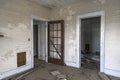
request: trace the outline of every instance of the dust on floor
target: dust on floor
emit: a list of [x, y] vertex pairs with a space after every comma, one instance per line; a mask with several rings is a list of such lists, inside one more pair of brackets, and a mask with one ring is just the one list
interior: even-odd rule
[[[59, 71], [64, 75], [66, 75], [67, 79], [68, 80], [101, 80], [101, 79], [98, 74], [98, 71], [97, 70], [93, 70], [84, 68], [83, 67], [79, 69], [65, 66], [57, 65], [53, 64], [49, 64], [42, 61], [38, 62], [40, 63], [36, 70], [29, 74], [21, 78], [20, 80], [57, 80], [55, 79], [57, 78], [49, 73], [53, 70], [58, 70]], [[111, 80], [120, 80], [119, 78], [115, 78], [111, 77]], [[10, 80], [14, 80], [16, 79], [12, 79]], [[4, 79], [7, 80], [9, 79]]]
[[46, 80], [56, 80], [56, 77], [55, 77], [50, 74], [51, 70], [56, 70], [60, 71], [63, 75], [66, 75], [68, 80], [101, 80], [99, 76], [98, 77], [98, 72], [94, 70], [86, 69], [83, 68], [79, 69], [69, 67], [57, 65], [51, 64], [46, 64], [44, 68], [40, 68], [36, 71], [24, 77], [25, 79], [26, 80], [37, 80], [38, 78], [42, 78]]

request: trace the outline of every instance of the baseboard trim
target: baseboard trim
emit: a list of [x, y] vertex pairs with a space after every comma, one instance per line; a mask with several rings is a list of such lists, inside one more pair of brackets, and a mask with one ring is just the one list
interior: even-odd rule
[[72, 67], [79, 68], [75, 62], [65, 61], [65, 64], [68, 66]]
[[112, 76], [119, 77], [120, 77], [120, 71], [117, 71], [109, 69], [105, 69], [104, 73]]
[[27, 66], [23, 66], [13, 70], [6, 72], [0, 74], [0, 80], [5, 78], [16, 74], [30, 69], [33, 68], [31, 65], [25, 65]]

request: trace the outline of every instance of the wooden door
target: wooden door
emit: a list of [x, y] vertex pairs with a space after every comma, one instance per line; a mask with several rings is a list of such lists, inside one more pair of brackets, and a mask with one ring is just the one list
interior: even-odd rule
[[60, 21], [52, 21], [48, 22], [48, 61], [49, 63], [60, 64], [60, 65], [64, 64], [64, 21], [62, 20], [58, 20]]

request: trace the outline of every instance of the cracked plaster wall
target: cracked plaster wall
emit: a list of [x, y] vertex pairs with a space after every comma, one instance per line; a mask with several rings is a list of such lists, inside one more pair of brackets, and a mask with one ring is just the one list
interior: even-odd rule
[[7, 71], [12, 70], [17, 68], [17, 53], [20, 52], [24, 52], [24, 50], [27, 54], [27, 60], [26, 65], [30, 65], [31, 63], [31, 42], [28, 40], [31, 38], [30, 25], [31, 17], [32, 15], [40, 17], [48, 18], [48, 13], [51, 11], [46, 8], [44, 8], [38, 5], [26, 0], [0, 0], [0, 34], [4, 35], [4, 37], [0, 37], [0, 74]]
[[[64, 6], [60, 8], [58, 8], [52, 11], [51, 18], [51, 20], [56, 20], [61, 19], [65, 20], [65, 61], [72, 63], [75, 63], [76, 61], [76, 16], [88, 13], [96, 12], [101, 11], [105, 11], [105, 29], [105, 68], [109, 69], [114, 70], [120, 71], [120, 57], [119, 59], [120, 53], [120, 48], [119, 50], [120, 42], [120, 35], [119, 37], [120, 31], [120, 0], [93, 0], [93, 2], [90, 0], [88, 2], [84, 1], [81, 1], [81, 3], [75, 4], [68, 6]], [[102, 1], [104, 2], [101, 2]]]

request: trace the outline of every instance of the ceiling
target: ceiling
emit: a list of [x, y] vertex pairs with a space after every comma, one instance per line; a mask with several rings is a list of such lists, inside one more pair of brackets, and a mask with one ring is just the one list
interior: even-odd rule
[[72, 4], [81, 2], [82, 1], [86, 1], [94, 3], [99, 3], [103, 4], [107, 1], [105, 0], [30, 0], [37, 3], [45, 7], [53, 9], [54, 8], [63, 6]]
[[52, 8], [61, 7], [62, 6], [71, 4], [76, 3], [82, 1], [80, 0], [30, 0], [37, 3], [45, 7]]

